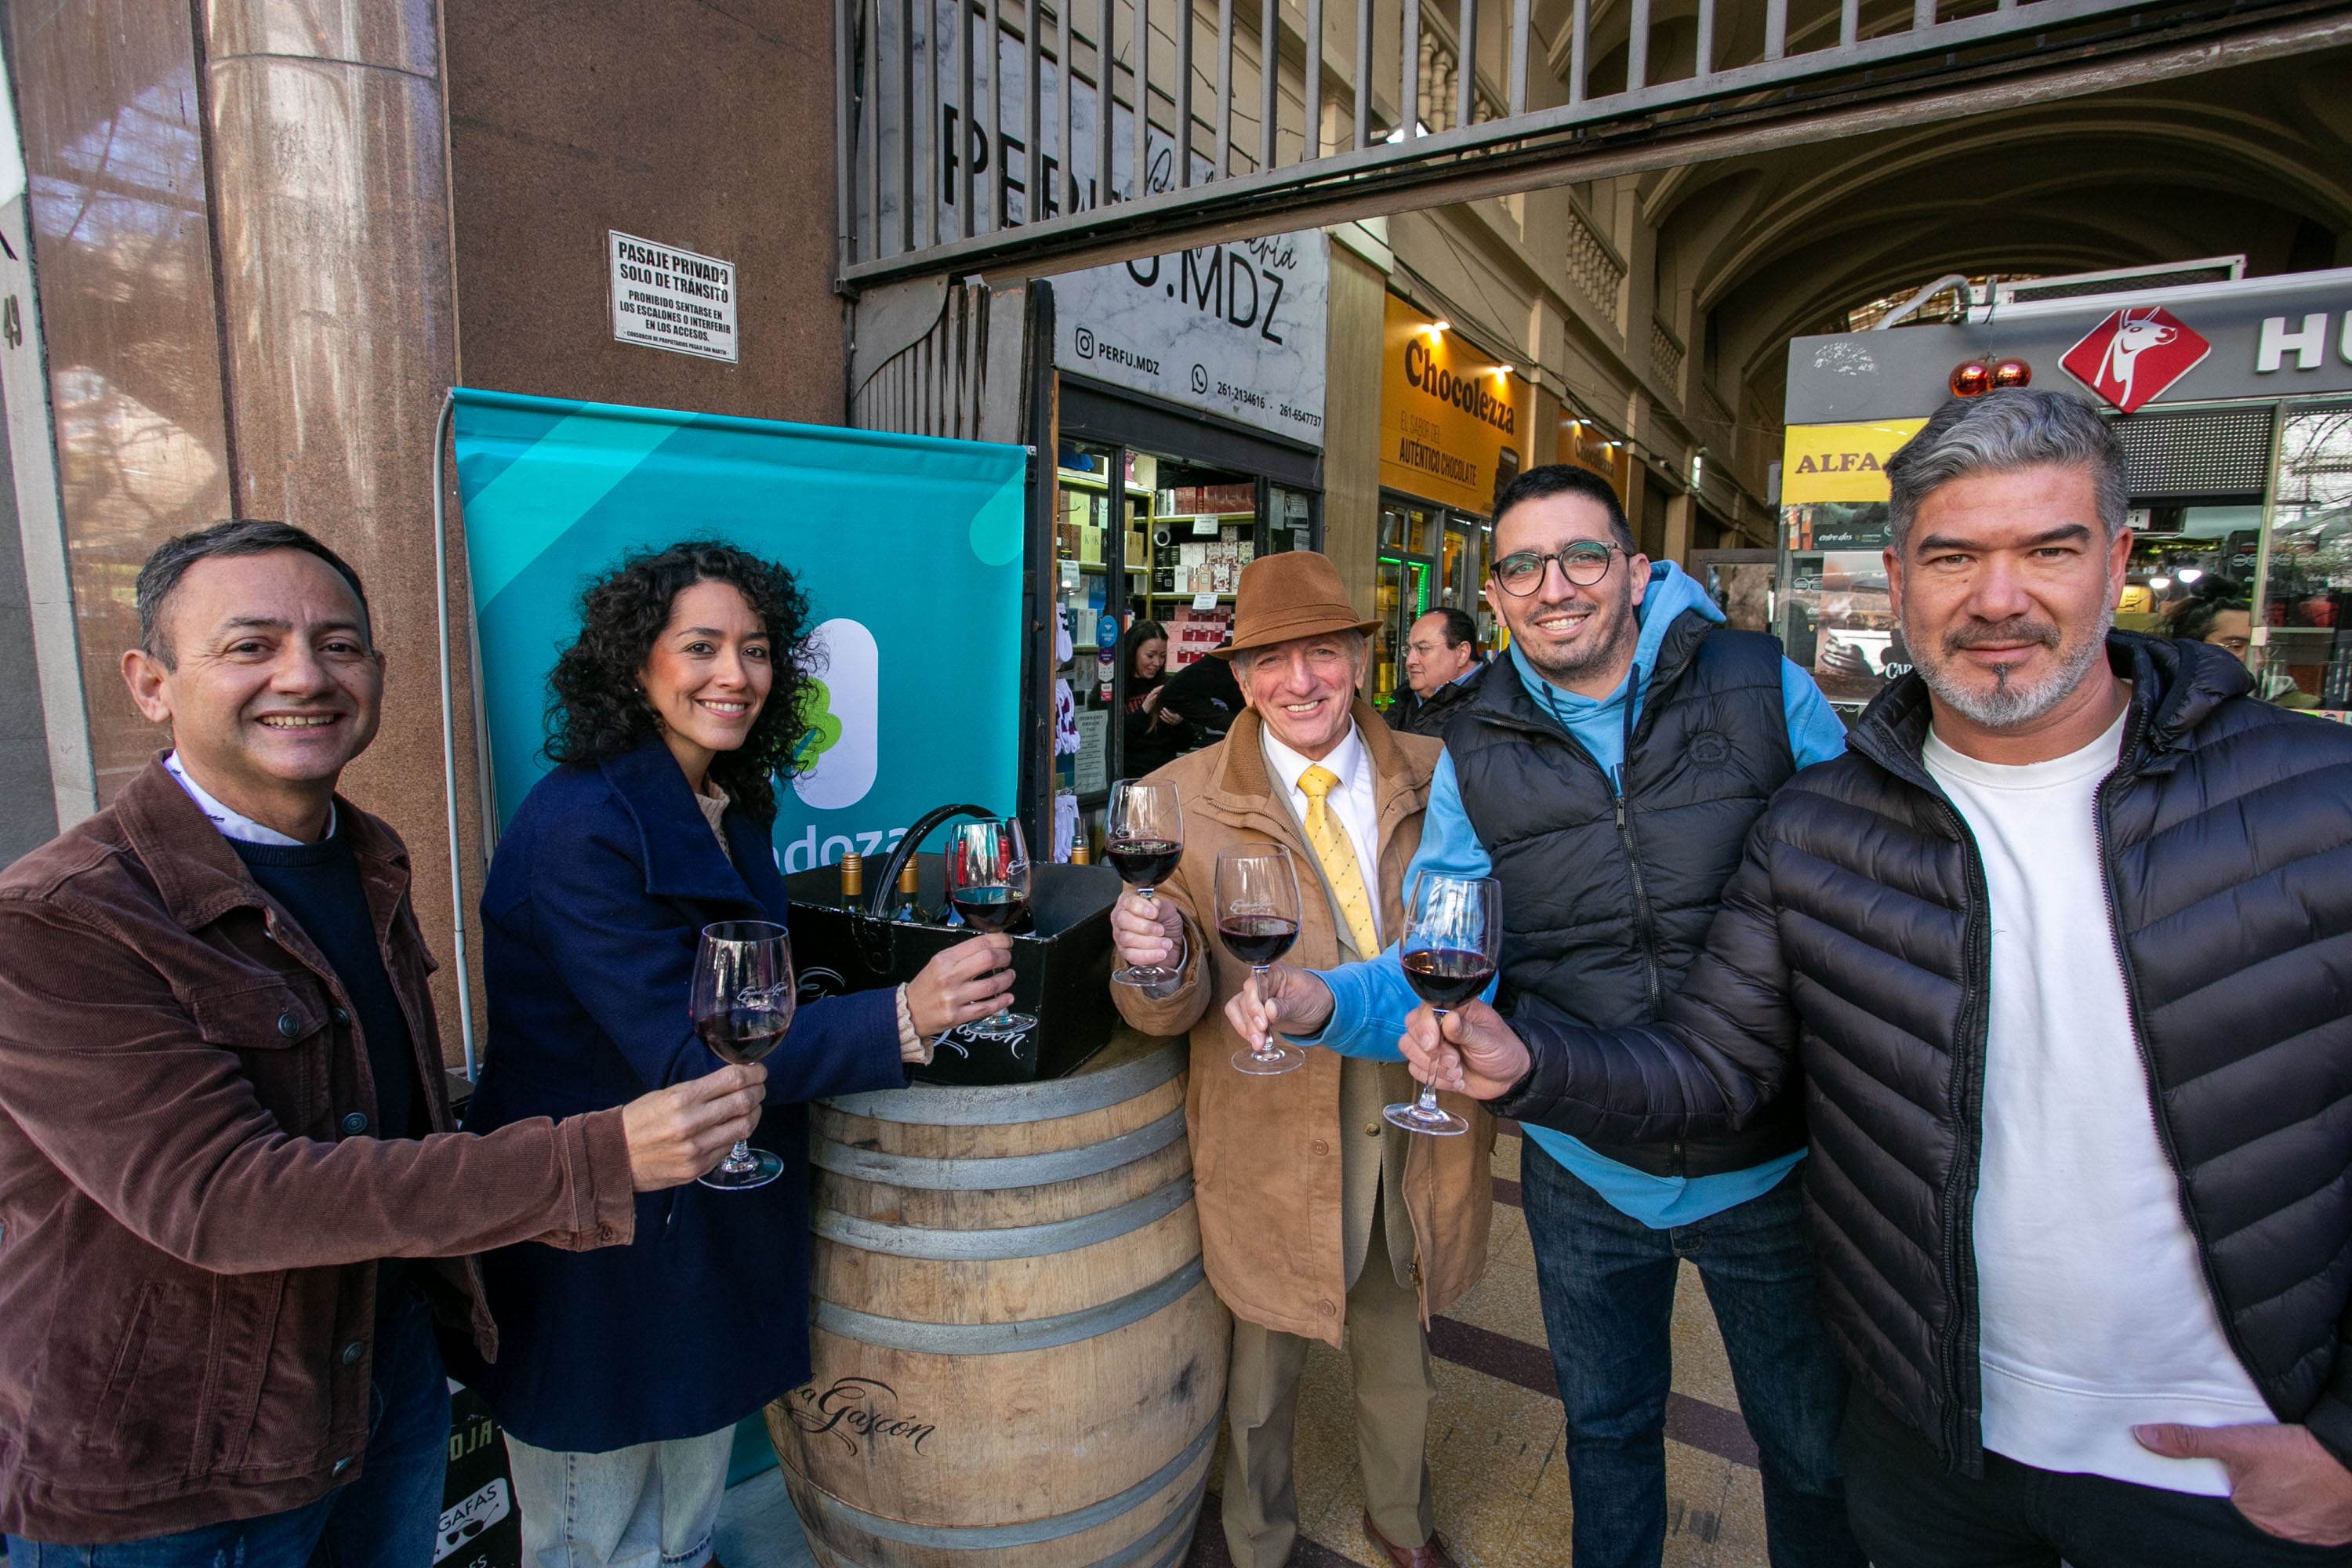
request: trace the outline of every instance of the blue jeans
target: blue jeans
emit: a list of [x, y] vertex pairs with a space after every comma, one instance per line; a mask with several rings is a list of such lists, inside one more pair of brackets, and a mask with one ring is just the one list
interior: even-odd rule
[[444, 1494], [451, 1416], [446, 1381], [427, 1309], [412, 1291], [378, 1321], [374, 1336], [370, 1433], [361, 1477], [306, 1506], [258, 1518], [212, 1525], [135, 1542], [93, 1546], [57, 1545], [7, 1538], [8, 1568], [431, 1568]]
[[1690, 1259], [1699, 1271], [1727, 1349], [1743, 1415], [1759, 1449], [1771, 1568], [1863, 1568], [1865, 1561], [1849, 1529], [1836, 1447], [1846, 1382], [1818, 1321], [1811, 1262], [1803, 1232], [1802, 1165], [1767, 1194], [1701, 1221], [1656, 1231], [1620, 1213], [1530, 1141], [1522, 1151], [1522, 1195], [1557, 1380], [1565, 1410], [1575, 1568], [1654, 1568], [1662, 1562], [1666, 1519], [1664, 1432], [1671, 1376], [1671, 1317], [1680, 1259]]

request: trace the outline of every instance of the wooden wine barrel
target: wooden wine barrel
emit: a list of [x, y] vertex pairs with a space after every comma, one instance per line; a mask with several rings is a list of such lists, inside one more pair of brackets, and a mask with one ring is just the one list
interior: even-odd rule
[[1169, 1568], [1187, 1552], [1216, 1442], [1229, 1347], [1229, 1321], [1204, 1279], [1184, 1126], [1186, 1045], [1123, 1032], [1075, 1074], [1003, 1089], [926, 1087], [846, 1097], [813, 1107], [813, 1382], [767, 1408], [767, 1422], [814, 1556], [828, 1568]]

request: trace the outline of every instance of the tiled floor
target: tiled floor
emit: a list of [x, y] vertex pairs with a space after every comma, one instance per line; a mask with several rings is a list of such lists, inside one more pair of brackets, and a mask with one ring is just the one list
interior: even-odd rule
[[[1464, 1568], [1560, 1568], [1569, 1563], [1569, 1504], [1559, 1405], [1554, 1394], [1527, 1232], [1516, 1202], [1521, 1140], [1507, 1135], [1496, 1142], [1497, 1195], [1490, 1266], [1481, 1284], [1441, 1319], [1432, 1337], [1438, 1357], [1438, 1406], [1430, 1435], [1438, 1530]], [[1719, 1338], [1696, 1274], [1686, 1267], [1675, 1303], [1674, 1391], [1667, 1429], [1668, 1568], [1761, 1568], [1766, 1560], [1759, 1479]], [[1361, 1496], [1354, 1473], [1349, 1376], [1345, 1356], [1319, 1347], [1311, 1353], [1300, 1405], [1297, 1470], [1305, 1541], [1293, 1561], [1299, 1568], [1377, 1567], [1381, 1558], [1360, 1532]], [[1195, 1568], [1229, 1563], [1211, 1498], [1190, 1561]]]
[[[1499, 1138], [1494, 1168], [1498, 1184], [1491, 1264], [1482, 1283], [1442, 1319], [1432, 1339], [1438, 1356], [1439, 1403], [1431, 1437], [1438, 1527], [1464, 1568], [1560, 1568], [1569, 1563], [1570, 1501], [1560, 1450], [1561, 1415], [1552, 1385], [1527, 1233], [1517, 1205], [1520, 1139]], [[1675, 1373], [1668, 1441], [1668, 1568], [1759, 1568], [1766, 1562], [1759, 1481], [1719, 1339], [1696, 1275], [1687, 1268], [1676, 1299]], [[1360, 1531], [1361, 1499], [1355, 1474], [1347, 1358], [1319, 1347], [1311, 1355], [1300, 1402], [1297, 1480], [1306, 1538], [1293, 1562], [1300, 1568], [1378, 1568], [1379, 1558]], [[730, 1490], [719, 1526], [719, 1554], [728, 1568], [805, 1568], [810, 1561], [775, 1471]], [[1229, 1564], [1211, 1495], [1187, 1568]]]

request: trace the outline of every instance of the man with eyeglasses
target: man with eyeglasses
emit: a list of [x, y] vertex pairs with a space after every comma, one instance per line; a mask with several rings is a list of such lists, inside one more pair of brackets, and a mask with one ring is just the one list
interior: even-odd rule
[[[1498, 878], [1507, 926], [1496, 1005], [1507, 1016], [1612, 1026], [1654, 1020], [1698, 953], [1752, 822], [1793, 772], [1843, 752], [1843, 729], [1812, 682], [1768, 636], [1735, 631], [1690, 576], [1640, 553], [1618, 499], [1600, 477], [1566, 466], [1528, 469], [1497, 496], [1488, 601], [1512, 636], [1447, 729], [1419, 851], [1408, 871]], [[1662, 1139], [1581, 1140], [1530, 1125], [1520, 1164], [1523, 1202], [1566, 1420], [1577, 1568], [1654, 1568], [1662, 1561], [1666, 1519], [1664, 1440], [1674, 1299], [1681, 1260], [1696, 1264], [1720, 1327], [1743, 1413], [1759, 1450], [1770, 1557], [1776, 1568], [1860, 1568], [1833, 1448], [1845, 1386], [1816, 1314], [1798, 1169], [1807, 1142], [1799, 1097], [1790, 1094], [1735, 1133]], [[1377, 959], [1316, 974], [1280, 966], [1227, 1005], [1235, 1028], [1275, 1027], [1346, 1055], [1391, 1058], [1414, 999], [1392, 947]]]

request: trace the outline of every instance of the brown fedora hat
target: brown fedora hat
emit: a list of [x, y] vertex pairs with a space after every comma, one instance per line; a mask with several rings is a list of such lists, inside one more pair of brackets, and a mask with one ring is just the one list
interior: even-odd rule
[[1234, 628], [1230, 646], [1213, 650], [1214, 656], [1228, 659], [1241, 652], [1289, 640], [1348, 630], [1370, 633], [1381, 623], [1360, 618], [1349, 604], [1335, 565], [1322, 552], [1291, 551], [1257, 557], [1243, 570], [1237, 584]]

